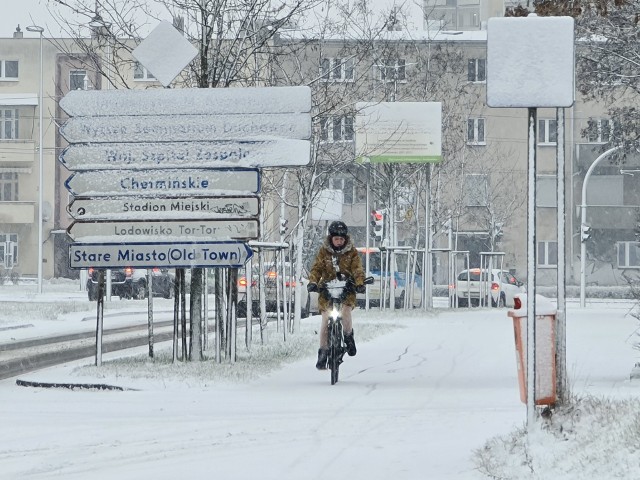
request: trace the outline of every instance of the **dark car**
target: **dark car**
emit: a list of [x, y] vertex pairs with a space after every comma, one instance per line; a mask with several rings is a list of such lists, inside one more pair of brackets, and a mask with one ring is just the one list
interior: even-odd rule
[[[147, 269], [136, 269], [128, 267], [122, 268], [111, 269], [111, 294], [120, 298], [133, 299], [143, 299], [148, 297]], [[174, 291], [174, 275], [167, 269], [154, 268], [151, 270], [153, 277], [153, 295], [162, 297], [167, 299], [172, 298]], [[89, 300], [93, 301], [98, 299], [98, 279], [100, 270], [96, 269], [90, 268], [86, 287]]]

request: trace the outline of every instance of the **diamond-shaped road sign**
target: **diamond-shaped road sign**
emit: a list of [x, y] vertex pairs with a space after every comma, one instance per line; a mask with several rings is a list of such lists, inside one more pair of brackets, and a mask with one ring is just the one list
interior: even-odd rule
[[197, 55], [198, 51], [180, 32], [167, 21], [162, 21], [132, 52], [133, 56], [166, 87], [170, 85], [173, 80]]

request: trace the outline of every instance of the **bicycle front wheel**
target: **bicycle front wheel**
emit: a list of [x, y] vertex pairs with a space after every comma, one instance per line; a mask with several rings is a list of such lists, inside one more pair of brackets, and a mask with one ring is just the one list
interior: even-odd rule
[[330, 330], [329, 347], [329, 356], [328, 361], [331, 374], [331, 386], [338, 382], [339, 374], [339, 367], [342, 360], [342, 338], [341, 325], [337, 322], [332, 325]]

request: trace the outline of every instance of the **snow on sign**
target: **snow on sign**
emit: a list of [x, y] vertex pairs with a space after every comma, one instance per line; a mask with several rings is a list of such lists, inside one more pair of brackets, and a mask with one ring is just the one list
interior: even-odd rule
[[71, 90], [60, 100], [60, 107], [70, 116], [96, 117], [103, 116], [122, 116], [155, 115], [165, 116], [180, 115], [211, 115], [289, 113], [311, 113], [311, 89], [305, 86], [292, 87], [258, 87], [202, 89], [195, 88], [187, 89], [112, 90]]
[[74, 269], [89, 268], [112, 268], [123, 267], [146, 268], [178, 268], [241, 267], [253, 254], [252, 249], [242, 242], [209, 242], [134, 242], [126, 244], [86, 243], [71, 244], [69, 252], [70, 267]]
[[[218, 241], [225, 240], [246, 240], [257, 239], [259, 231], [257, 220], [249, 219], [223, 220], [175, 220], [153, 221], [77, 222], [72, 223], [67, 230], [68, 235], [76, 242], [85, 242], [126, 243], [134, 241], [156, 241], [160, 238], [167, 240], [183, 241], [204, 240]], [[105, 242], [105, 238], [109, 238], [109, 242]]]
[[67, 209], [72, 218], [79, 220], [128, 220], [143, 219], [147, 220], [182, 219], [256, 218], [259, 213], [259, 202], [258, 197], [201, 197], [197, 198], [185, 197], [142, 198], [132, 197], [106, 197], [98, 201], [91, 198], [80, 197], [72, 200]]
[[115, 195], [126, 196], [177, 196], [210, 197], [216, 195], [249, 195], [258, 192], [260, 186], [258, 169], [228, 169], [224, 170], [210, 169], [174, 169], [172, 170], [101, 170], [77, 172], [71, 175], [65, 183], [67, 190], [75, 196], [107, 197]]
[[197, 55], [198, 50], [174, 27], [168, 21], [163, 21], [132, 51], [132, 55], [167, 88], [173, 80]]
[[240, 114], [219, 116], [213, 115], [190, 115], [162, 116], [156, 115], [140, 116], [71, 117], [60, 128], [60, 133], [69, 143], [141, 142], [184, 141], [198, 141], [232, 139], [242, 139], [265, 140], [279, 138], [286, 138], [306, 140], [311, 137], [311, 115], [304, 113], [297, 114]]
[[533, 108], [548, 107], [556, 108], [573, 106], [575, 91], [575, 82], [574, 19], [570, 17], [540, 17], [530, 13], [528, 17], [489, 18], [487, 26], [487, 76], [486, 80], [487, 104], [491, 107]]
[[306, 166], [310, 160], [309, 142], [303, 140], [280, 139], [263, 141], [225, 141], [191, 142], [135, 143], [75, 144], [65, 148], [60, 155], [59, 160], [70, 171], [104, 169], [145, 169], [188, 168], [216, 168], [239, 167], [243, 168], [283, 166]]

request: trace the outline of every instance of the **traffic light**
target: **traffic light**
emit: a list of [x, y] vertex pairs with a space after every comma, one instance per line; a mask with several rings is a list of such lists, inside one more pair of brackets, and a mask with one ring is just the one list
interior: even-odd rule
[[503, 235], [503, 223], [501, 222], [496, 222], [494, 225], [493, 230], [493, 234], [496, 241], [498, 241]]
[[585, 224], [581, 224], [581, 242], [585, 242], [590, 238], [591, 234], [591, 227]]
[[371, 212], [372, 218], [371, 224], [373, 227], [373, 234], [378, 241], [382, 241], [384, 229], [384, 212], [381, 210], [374, 210]]
[[288, 226], [288, 220], [283, 218], [281, 218], [280, 221], [280, 226], [279, 231], [280, 235], [284, 235], [286, 234], [288, 229], [287, 224]]

